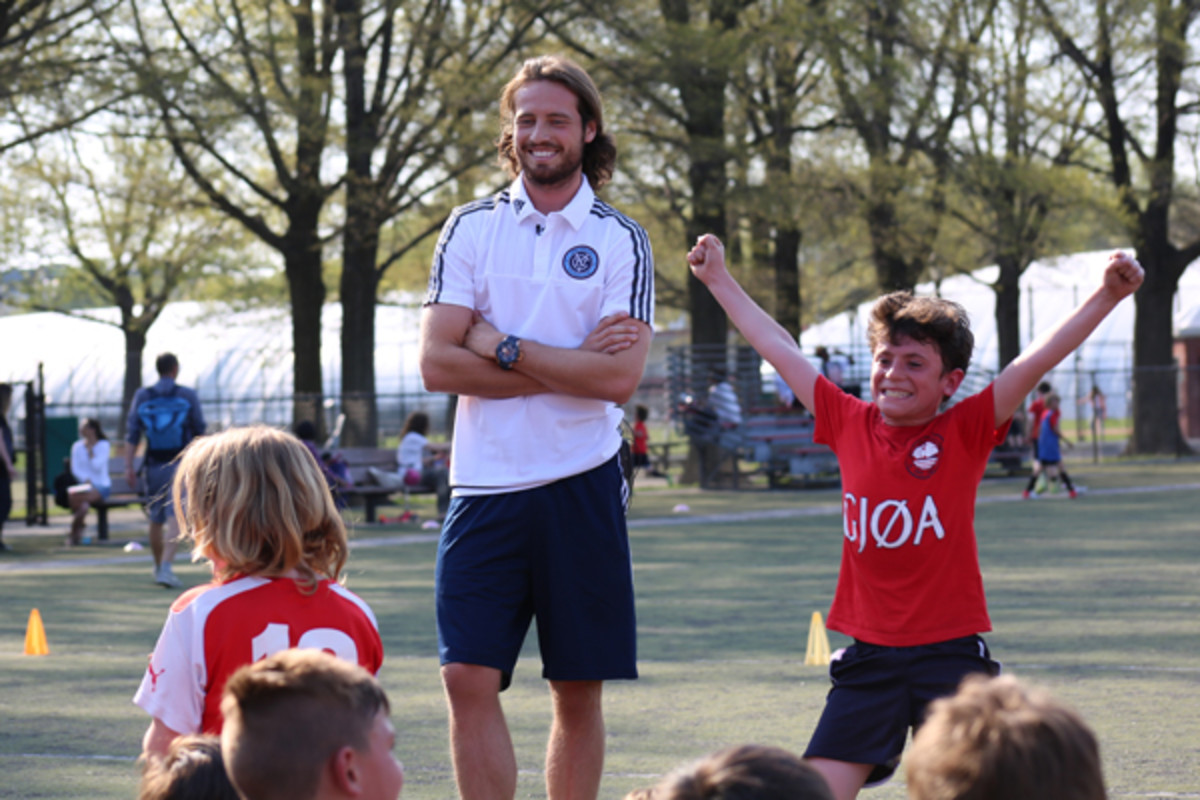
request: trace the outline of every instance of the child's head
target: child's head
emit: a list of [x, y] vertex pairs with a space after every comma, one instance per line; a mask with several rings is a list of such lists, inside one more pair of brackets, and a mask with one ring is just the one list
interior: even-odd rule
[[665, 800], [833, 800], [834, 795], [819, 772], [807, 762], [792, 753], [777, 747], [758, 745], [743, 745], [718, 751], [669, 775], [653, 789], [640, 795], [640, 799]]
[[635, 417], [637, 421], [644, 422], [648, 419], [649, 413], [649, 409], [644, 405], [639, 404], [635, 408]]
[[312, 586], [320, 575], [336, 580], [346, 559], [348, 547], [346, 530], [319, 466], [307, 448], [295, 436], [264, 426], [231, 429], [193, 440], [180, 459], [174, 480], [174, 500], [178, 519], [194, 542], [193, 555], [213, 560], [218, 578], [224, 581], [238, 574], [282, 575], [298, 570], [302, 583]]
[[873, 398], [885, 422], [894, 425], [920, 425], [933, 418], [960, 386], [971, 356], [973, 340], [965, 310], [959, 304], [939, 298], [915, 297], [905, 292], [896, 292], [880, 298], [873, 307], [868, 332], [872, 356], [871, 389]]
[[1061, 398], [1057, 393], [1051, 392], [1045, 396], [1045, 407], [1049, 410], [1059, 409], [1061, 403]]
[[410, 432], [414, 432], [423, 436], [427, 435], [430, 422], [428, 414], [422, 411], [413, 411], [406, 419], [401, 432], [402, 436]]
[[1043, 690], [1030, 687], [1010, 676], [991, 678], [975, 676], [966, 679], [955, 696], [935, 701], [905, 760], [909, 796], [915, 800], [962, 800], [966, 798], [990, 798], [994, 800], [1102, 800], [1106, 797], [1097, 740], [1083, 718]]
[[403, 784], [403, 768], [393, 754], [395, 732], [389, 717], [390, 705], [381, 684], [364, 669], [319, 650], [286, 650], [239, 669], [227, 681], [221, 705], [224, 719], [221, 741], [229, 775], [246, 800], [300, 799], [351, 796], [342, 783], [353, 781], [359, 797], [386, 800], [398, 798]]
[[138, 800], [240, 800], [226, 772], [218, 738], [214, 735], [192, 735], [180, 736], [172, 742], [165, 757], [148, 759], [139, 788]]
[[913, 296], [910, 292], [894, 292], [878, 299], [872, 309], [868, 327], [868, 343], [873, 354], [885, 342], [895, 343], [904, 338], [933, 345], [941, 357], [944, 373], [958, 369], [966, 372], [972, 355], [974, 340], [967, 313], [960, 304], [942, 298]]
[[1043, 395], [1043, 396], [1048, 394], [1052, 391], [1052, 387], [1050, 383], [1046, 381], [1043, 381], [1038, 384], [1037, 389], [1038, 394]]

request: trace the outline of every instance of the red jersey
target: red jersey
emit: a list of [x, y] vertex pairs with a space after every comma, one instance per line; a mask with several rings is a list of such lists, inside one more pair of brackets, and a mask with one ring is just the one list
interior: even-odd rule
[[633, 426], [633, 432], [632, 453], [640, 455], [648, 455], [648, 432], [644, 422], [637, 420]]
[[889, 646], [916, 646], [991, 630], [978, 560], [974, 526], [975, 494], [993, 447], [1005, 439], [1008, 423], [996, 429], [992, 386], [960, 402], [922, 426], [900, 427], [885, 424], [876, 406], [847, 394], [823, 377], [816, 382], [814, 441], [829, 445], [838, 456], [842, 476], [844, 529], [843, 553], [835, 597], [829, 614], [828, 627], [866, 642]]
[[1039, 395], [1030, 405], [1028, 411], [1029, 418], [1031, 422], [1029, 426], [1028, 438], [1035, 443], [1038, 439], [1040, 434], [1040, 425], [1042, 417], [1045, 411], [1044, 395]]
[[322, 649], [377, 674], [383, 661], [383, 650], [374, 614], [364, 601], [334, 581], [322, 580], [313, 594], [304, 594], [292, 578], [237, 577], [227, 583], [202, 585], [182, 594], [172, 606], [142, 682], [133, 702], [178, 733], [219, 733], [222, 723], [219, 705], [226, 680], [238, 668], [290, 647]]

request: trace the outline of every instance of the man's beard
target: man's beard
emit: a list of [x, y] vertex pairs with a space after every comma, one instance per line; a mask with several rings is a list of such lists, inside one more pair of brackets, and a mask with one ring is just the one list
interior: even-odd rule
[[570, 180], [582, 166], [583, 156], [583, 142], [580, 148], [573, 152], [563, 151], [562, 156], [567, 159], [556, 164], [538, 164], [531, 158], [527, 158], [524, 152], [521, 152], [520, 161], [524, 175], [530, 183], [543, 188], [555, 188]]

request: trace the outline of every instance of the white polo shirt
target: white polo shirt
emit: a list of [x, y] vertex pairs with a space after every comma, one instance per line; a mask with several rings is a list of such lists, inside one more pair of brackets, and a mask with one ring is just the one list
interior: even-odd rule
[[[652, 326], [653, 322], [653, 260], [647, 233], [634, 221], [597, 199], [586, 178], [568, 206], [547, 216], [533, 208], [520, 175], [509, 188], [496, 195], [456, 208], [443, 228], [434, 256], [426, 304], [446, 303], [476, 310], [500, 331], [560, 348], [577, 348], [603, 317], [622, 310]], [[450, 481], [457, 495], [486, 494], [532, 488], [592, 469], [612, 457], [619, 447], [622, 410], [612, 402], [551, 393], [506, 399], [491, 399], [464, 395], [459, 398], [452, 448]]]

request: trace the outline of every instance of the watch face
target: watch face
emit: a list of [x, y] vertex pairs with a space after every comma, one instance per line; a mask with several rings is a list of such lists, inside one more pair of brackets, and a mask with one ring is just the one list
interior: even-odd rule
[[497, 348], [497, 359], [501, 367], [505, 369], [511, 369], [513, 365], [517, 362], [520, 356], [520, 349], [519, 340], [510, 335], [501, 341]]

